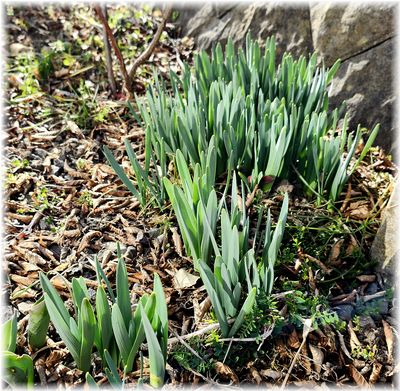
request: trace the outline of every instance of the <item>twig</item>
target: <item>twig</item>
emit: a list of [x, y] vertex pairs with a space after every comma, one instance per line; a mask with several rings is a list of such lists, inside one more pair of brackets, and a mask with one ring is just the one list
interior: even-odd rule
[[[116, 84], [113, 71], [112, 64], [111, 50], [106, 29], [103, 24], [103, 28], [102, 30], [103, 34], [103, 38], [105, 50], [106, 63], [108, 78], [109, 81], [112, 94], [115, 95], [116, 91]], [[108, 20], [107, 6], [105, 5], [101, 5], [105, 20]]]
[[280, 388], [281, 390], [285, 388], [286, 385], [294, 366], [299, 356], [301, 351], [307, 340], [308, 335], [312, 329], [311, 330], [312, 323], [312, 319], [306, 319], [304, 323], [303, 332], [303, 340], [292, 361], [288, 371]]
[[257, 341], [261, 338], [263, 340], [264, 340], [269, 337], [272, 333], [274, 326], [273, 324], [272, 326], [267, 329], [262, 335], [258, 337], [240, 338], [222, 338], [218, 340], [221, 342], [225, 341], [236, 342], [252, 342]]
[[367, 295], [361, 298], [363, 302], [366, 302], [380, 297], [384, 297], [386, 293], [386, 290], [375, 293], [376, 294]]
[[125, 85], [125, 87], [130, 94], [131, 92], [131, 80], [127, 71], [125, 65], [123, 58], [115, 38], [109, 25], [108, 22], [103, 13], [100, 6], [96, 5], [94, 8], [101, 22], [110, 41], [114, 51], [119, 63], [123, 77]]
[[183, 345], [194, 355], [202, 361], [205, 362], [207, 361], [197, 353], [188, 343], [184, 341], [182, 337], [177, 334], [174, 330], [170, 328], [170, 330], [175, 336], [179, 341]]
[[168, 339], [168, 345], [172, 345], [183, 340], [189, 339], [193, 337], [202, 335], [208, 333], [208, 332], [219, 328], [219, 323], [214, 323], [197, 331], [196, 331], [192, 333], [181, 336], [178, 338], [175, 337]]
[[129, 72], [129, 77], [132, 81], [134, 77], [139, 66], [143, 64], [151, 55], [155, 48], [160, 38], [161, 34], [165, 27], [166, 23], [172, 12], [172, 5], [167, 5], [161, 22], [158, 27], [156, 32], [150, 44], [145, 50], [134, 62]]
[[353, 361], [353, 359], [347, 348], [345, 344], [344, 338], [342, 334], [340, 332], [336, 331], [338, 336], [340, 345], [342, 349], [342, 350], [349, 359]]

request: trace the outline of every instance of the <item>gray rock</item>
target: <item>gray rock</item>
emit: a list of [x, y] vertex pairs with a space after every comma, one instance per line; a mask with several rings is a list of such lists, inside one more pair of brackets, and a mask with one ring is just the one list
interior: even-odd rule
[[350, 118], [350, 126], [354, 129], [358, 124], [369, 129], [379, 122], [381, 129], [375, 144], [381, 146], [388, 152], [395, 154], [395, 133], [392, 121], [395, 96], [393, 90], [393, 67], [395, 23], [394, 23], [396, 7], [394, 3], [371, 4], [355, 3], [336, 3], [296, 4], [273, 2], [228, 3], [226, 4], [208, 3], [196, 10], [194, 6], [186, 10], [180, 9], [182, 15], [177, 22], [181, 24], [182, 34], [193, 37], [199, 49], [209, 50], [216, 42], [226, 43], [230, 36], [237, 47], [244, 45], [246, 35], [250, 30], [252, 37], [264, 42], [267, 37], [275, 34], [277, 43], [277, 61], [279, 61], [282, 53], [289, 50], [296, 58], [301, 54], [307, 54], [316, 50], [328, 67], [338, 58], [342, 58], [342, 65], [334, 81], [330, 92], [331, 100], [331, 107], [338, 107], [346, 99]]
[[383, 219], [380, 228], [379, 228], [371, 248], [371, 258], [378, 262], [378, 268], [382, 273], [386, 280], [391, 280], [393, 271], [394, 261], [399, 254], [400, 250], [400, 242], [398, 238], [398, 222], [400, 218], [400, 211], [398, 206], [400, 201], [399, 186], [396, 182], [393, 193], [383, 213]]
[[277, 2], [270, 2], [262, 4], [257, 3], [241, 4], [234, 6], [217, 7], [210, 3], [201, 8], [187, 23], [187, 28], [182, 29], [186, 35], [194, 37], [198, 48], [208, 50], [218, 41], [225, 44], [230, 36], [237, 46], [244, 46], [247, 31], [251, 33], [252, 37], [264, 42], [266, 38], [272, 35], [276, 36], [278, 47], [278, 59], [284, 51], [290, 51], [295, 57], [312, 52], [312, 40], [309, 19], [309, 6], [299, 5], [282, 6]]
[[378, 292], [378, 284], [375, 282], [371, 283], [370, 283], [367, 288], [365, 292], [365, 294], [369, 295], [374, 294], [377, 292]]
[[345, 321], [350, 321], [353, 317], [355, 314], [355, 310], [353, 306], [348, 304], [341, 304], [343, 305], [338, 305], [333, 308], [333, 310], [337, 313], [339, 318]]
[[376, 325], [374, 321], [371, 316], [367, 315], [363, 316], [360, 316], [360, 325], [362, 329], [375, 328], [376, 328]]
[[331, 66], [337, 58], [346, 59], [362, 52], [394, 36], [395, 28], [394, 18], [395, 14], [395, 7], [390, 4], [373, 4], [366, 6], [362, 3], [357, 2], [355, 3], [339, 4], [331, 2], [313, 4], [310, 9], [310, 19], [314, 49], [322, 55], [326, 65]]
[[364, 127], [370, 129], [377, 123], [381, 123], [381, 128], [376, 140], [375, 144], [393, 152], [395, 132], [392, 122], [392, 114], [395, 97], [392, 84], [393, 84], [392, 72], [394, 51], [394, 40], [391, 39], [363, 53], [349, 59], [342, 64], [332, 83], [330, 94], [330, 98], [331, 107], [339, 107], [344, 100], [348, 103], [346, 105], [350, 118], [350, 128], [355, 129], [359, 123]]

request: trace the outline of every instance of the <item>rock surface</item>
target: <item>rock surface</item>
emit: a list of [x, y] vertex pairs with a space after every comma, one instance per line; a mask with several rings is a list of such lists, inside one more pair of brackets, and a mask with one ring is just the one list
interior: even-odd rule
[[262, 41], [271, 35], [275, 35], [280, 52], [289, 51], [296, 55], [312, 53], [312, 40], [309, 19], [310, 15], [308, 6], [293, 5], [289, 8], [281, 5], [277, 2], [271, 2], [264, 4], [257, 3], [219, 6], [208, 3], [202, 7], [188, 22], [184, 22], [186, 15], [182, 11], [182, 22], [186, 24], [182, 28], [183, 34], [194, 37], [199, 49], [209, 50], [215, 42], [226, 43], [230, 36], [238, 47], [243, 45], [248, 32]]
[[395, 134], [392, 114], [395, 98], [393, 89], [394, 45], [395, 28], [394, 21], [397, 7], [392, 3], [339, 3], [329, 2], [293, 4], [284, 4], [276, 2], [254, 2], [220, 5], [209, 3], [199, 7], [196, 13], [192, 8], [186, 11], [182, 7], [180, 17], [182, 34], [194, 37], [198, 48], [208, 50], [217, 42], [225, 43], [230, 36], [238, 47], [243, 45], [248, 31], [255, 37], [263, 41], [270, 35], [275, 35], [278, 48], [277, 59], [285, 51], [289, 51], [296, 56], [317, 51], [326, 65], [330, 65], [338, 58], [342, 58], [342, 65], [334, 81], [330, 94], [332, 98], [332, 107], [346, 100], [353, 129], [359, 123], [364, 127], [371, 128], [377, 123], [381, 123], [381, 130], [375, 142], [389, 152], [395, 152]]
[[400, 212], [399, 203], [400, 199], [399, 188], [399, 184], [397, 183], [390, 200], [384, 212], [382, 222], [373, 243], [371, 250], [371, 258], [378, 262], [380, 269], [385, 276], [390, 278], [391, 275], [394, 275], [393, 270], [395, 266], [395, 259], [400, 255], [400, 244], [398, 231], [398, 227], [400, 219]]
[[325, 2], [315, 4], [310, 7], [310, 19], [313, 42], [314, 49], [322, 55], [327, 66], [333, 65], [337, 58], [346, 59], [362, 52], [394, 36], [394, 9], [393, 5], [378, 3], [370, 6], [366, 6], [359, 2], [343, 4]]
[[371, 129], [377, 122], [381, 123], [381, 128], [375, 143], [389, 150], [395, 145], [394, 141], [395, 133], [394, 124], [392, 124], [392, 114], [395, 98], [393, 90], [393, 71], [394, 43], [392, 38], [383, 43], [361, 54], [355, 56], [345, 61], [341, 66], [336, 76], [333, 81], [330, 93], [330, 102], [333, 107], [337, 107], [345, 100], [348, 113], [350, 117], [350, 124], [351, 128], [355, 129], [359, 123], [364, 127]]

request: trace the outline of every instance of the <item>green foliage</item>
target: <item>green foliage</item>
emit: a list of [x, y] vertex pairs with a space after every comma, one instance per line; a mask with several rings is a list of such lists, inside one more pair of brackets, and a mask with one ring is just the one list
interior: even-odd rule
[[29, 314], [28, 329], [28, 335], [29, 345], [34, 349], [38, 349], [45, 345], [47, 337], [47, 332], [50, 320], [50, 319], [43, 297], [32, 306]]
[[[146, 106], [137, 98], [137, 104], [146, 132], [147, 146], [155, 151], [157, 160], [172, 158], [179, 149], [185, 160], [190, 162], [192, 166], [200, 162], [201, 153], [207, 150], [208, 144], [213, 137], [217, 155], [216, 170], [217, 176], [231, 168], [236, 170], [242, 178], [251, 175], [251, 188], [258, 184], [263, 176], [287, 178], [292, 179], [296, 173], [303, 181], [306, 195], [310, 197], [317, 196], [317, 202], [325, 198], [335, 201], [355, 167], [365, 155], [376, 136], [378, 126], [373, 130], [359, 159], [348, 173], [348, 169], [361, 137], [360, 129], [354, 136], [347, 136], [346, 119], [340, 134], [335, 134], [338, 121], [338, 110], [334, 110], [332, 115], [328, 115], [328, 99], [327, 88], [339, 66], [339, 60], [329, 69], [317, 66], [317, 57], [315, 53], [307, 60], [302, 56], [295, 61], [290, 54], [284, 53], [281, 64], [276, 67], [275, 60], [276, 47], [274, 38], [267, 39], [264, 51], [248, 34], [245, 49], [236, 52], [230, 39], [223, 53], [220, 43], [213, 49], [211, 57], [203, 51], [195, 57], [193, 70], [185, 65], [182, 76], [178, 77], [174, 72], [170, 72], [172, 93], [168, 92], [164, 83], [155, 74], [155, 84], [148, 89], [146, 96]], [[164, 147], [163, 153], [158, 146], [161, 142]], [[272, 187], [272, 180], [265, 190]], [[346, 145], [348, 154], [344, 154]]]
[[104, 153], [108, 161], [118, 176], [128, 189], [139, 201], [142, 207], [146, 206], [148, 201], [148, 196], [151, 197], [150, 202], [162, 208], [165, 198], [165, 191], [162, 178], [166, 176], [167, 166], [166, 156], [164, 152], [164, 144], [162, 140], [156, 145], [160, 150], [158, 154], [162, 158], [158, 161], [156, 160], [153, 151], [148, 144], [148, 137], [146, 137], [145, 154], [145, 165], [144, 170], [138, 161], [135, 153], [129, 141], [125, 139], [125, 146], [133, 170], [135, 174], [136, 185], [131, 181], [125, 173], [121, 165], [119, 165], [114, 156], [107, 146], [104, 146]]
[[10, 319], [3, 324], [2, 329], [2, 350], [5, 351], [15, 352], [16, 347], [17, 331], [17, 320], [16, 315], [13, 315]]
[[2, 333], [2, 357], [4, 372], [3, 380], [8, 384], [15, 387], [20, 386], [23, 384], [29, 388], [33, 387], [34, 380], [33, 363], [32, 358], [25, 354], [20, 356], [15, 353], [17, 334], [17, 319], [15, 314], [11, 318], [2, 325], [1, 335]]
[[[151, 379], [151, 385], [163, 385], [166, 361], [168, 332], [168, 314], [164, 295], [160, 279], [156, 273], [154, 277], [154, 289], [152, 294], [146, 294], [141, 297], [134, 312], [131, 308], [131, 300], [126, 267], [117, 245], [118, 260], [116, 278], [116, 292], [112, 290], [110, 283], [96, 258], [96, 271], [98, 283], [96, 294], [94, 311], [89, 301], [89, 294], [83, 277], [72, 279], [72, 296], [75, 312], [75, 319], [70, 316], [58, 293], [44, 274], [40, 274], [40, 280], [44, 295], [44, 300], [52, 322], [77, 364], [78, 368], [86, 372], [90, 370], [92, 347], [95, 346], [107, 368], [105, 372], [111, 384], [119, 387], [122, 383], [118, 371], [118, 367], [122, 367], [124, 375], [131, 372], [138, 352], [142, 343], [147, 338], [150, 354]], [[93, 380], [89, 377], [89, 383]]]
[[40, 277], [40, 281], [44, 296], [45, 304], [51, 320], [75, 361], [79, 369], [86, 372], [90, 369], [91, 361], [91, 355], [96, 325], [96, 321], [93, 310], [89, 301], [89, 297], [86, 286], [82, 277], [78, 279], [74, 278], [72, 281], [72, 286], [76, 318], [71, 317], [57, 292], [45, 275], [41, 272]]
[[301, 291], [297, 290], [286, 296], [286, 303], [288, 306], [289, 321], [299, 328], [303, 328], [303, 320], [307, 318], [313, 319], [313, 328], [317, 330], [320, 326], [331, 325], [340, 330], [344, 330], [347, 324], [339, 318], [336, 312], [331, 310], [326, 299], [321, 296], [309, 295]]
[[198, 269], [198, 262], [201, 258], [204, 262], [208, 263], [211, 256], [214, 237], [220, 208], [218, 205], [216, 193], [214, 189], [215, 177], [215, 171], [216, 155], [212, 138], [207, 152], [207, 156], [202, 155], [202, 164], [197, 163], [194, 168], [193, 178], [191, 175], [182, 153], [178, 150], [176, 156], [176, 164], [181, 182], [181, 186], [172, 183], [168, 178], [164, 178], [163, 182], [176, 215], [186, 250], [187, 254], [193, 258], [195, 268]]

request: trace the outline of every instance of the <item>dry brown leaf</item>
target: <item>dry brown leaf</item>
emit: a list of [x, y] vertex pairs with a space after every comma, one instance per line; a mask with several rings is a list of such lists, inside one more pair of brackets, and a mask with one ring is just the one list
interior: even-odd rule
[[294, 349], [298, 349], [300, 346], [300, 341], [297, 334], [296, 329], [293, 329], [293, 330], [289, 336], [287, 343], [290, 348]]
[[19, 265], [22, 266], [23, 270], [26, 272], [31, 272], [43, 270], [36, 265], [28, 262], [21, 261], [20, 263], [19, 261]]
[[347, 217], [354, 218], [352, 219], [359, 220], [364, 220], [368, 218], [370, 214], [370, 202], [368, 201], [356, 201], [358, 202], [351, 203], [344, 214]]
[[309, 358], [309, 354], [307, 349], [307, 345], [305, 343], [301, 345], [301, 358], [302, 364], [306, 371], [306, 375], [310, 375], [312, 371], [311, 363]]
[[33, 276], [28, 276], [26, 277], [14, 274], [11, 274], [10, 276], [11, 280], [18, 284], [18, 285], [29, 286], [36, 282], [37, 278], [31, 277]]
[[90, 241], [95, 237], [101, 237], [102, 235], [103, 234], [99, 231], [91, 231], [86, 234], [83, 237], [81, 241], [77, 250], [77, 254], [79, 254], [81, 252], [90, 245]]
[[47, 265], [47, 261], [39, 255], [31, 251], [24, 249], [23, 248], [19, 246], [12, 247], [20, 256], [24, 258], [24, 260], [28, 262], [33, 263], [40, 265]]
[[222, 378], [232, 380], [230, 381], [234, 384], [238, 384], [239, 382], [238, 376], [234, 373], [230, 367], [223, 363], [219, 361], [215, 363], [214, 368], [216, 371]]
[[376, 275], [361, 275], [356, 277], [359, 281], [364, 282], [374, 282], [376, 279]]
[[318, 374], [321, 372], [322, 366], [324, 359], [324, 355], [321, 349], [313, 345], [309, 344], [309, 348], [311, 352], [313, 358], [313, 362], [315, 369], [315, 370]]
[[249, 369], [251, 377], [252, 377], [257, 384], [259, 386], [262, 381], [262, 379], [257, 369], [252, 366], [250, 366]]
[[346, 249], [345, 256], [351, 256], [355, 250], [359, 248], [357, 241], [353, 235], [351, 233], [350, 238], [350, 242], [347, 247]]
[[375, 362], [373, 365], [372, 371], [370, 376], [369, 379], [369, 383], [371, 384], [375, 384], [379, 379], [382, 367], [382, 364], [378, 362]]
[[46, 357], [45, 362], [45, 366], [48, 368], [52, 368], [57, 364], [62, 361], [62, 359], [66, 356], [67, 352], [63, 349], [54, 349], [56, 350], [52, 350], [48, 357]]
[[344, 241], [344, 239], [341, 239], [337, 241], [336, 242], [332, 247], [328, 258], [329, 264], [337, 264]]
[[29, 224], [31, 221], [33, 217], [32, 215], [23, 215], [15, 213], [9, 212], [7, 212], [6, 215], [7, 218], [11, 219], [15, 219], [22, 222], [26, 224]]
[[388, 350], [388, 362], [391, 363], [393, 362], [393, 354], [394, 340], [394, 336], [393, 331], [390, 325], [384, 320], [382, 320], [383, 327], [384, 329], [384, 333]]
[[262, 376], [266, 378], [272, 378], [273, 380], [277, 380], [284, 376], [283, 375], [282, 372], [273, 370], [271, 369], [260, 370], [261, 377]]
[[304, 255], [304, 256], [311, 261], [317, 264], [318, 266], [324, 273], [329, 275], [332, 271], [333, 269], [328, 268], [323, 262], [316, 258], [307, 254]]
[[370, 388], [369, 384], [357, 369], [351, 364], [349, 364], [349, 367], [350, 373], [353, 379], [356, 383], [359, 386], [367, 388]]
[[172, 237], [176, 252], [177, 252], [179, 256], [183, 257], [183, 246], [181, 238], [176, 227], [172, 227], [174, 228], [171, 228], [172, 233]]
[[350, 336], [350, 346], [352, 351], [358, 347], [362, 345], [361, 344], [353, 328], [353, 325], [351, 320], [348, 325], [348, 328]]
[[66, 290], [68, 287], [65, 281], [62, 277], [58, 276], [55, 276], [50, 280], [53, 286], [58, 290]]
[[187, 272], [185, 269], [181, 268], [175, 274], [173, 280], [173, 284], [176, 290], [177, 289], [182, 289], [189, 288], [195, 285], [200, 277], [198, 276], [193, 275]]

